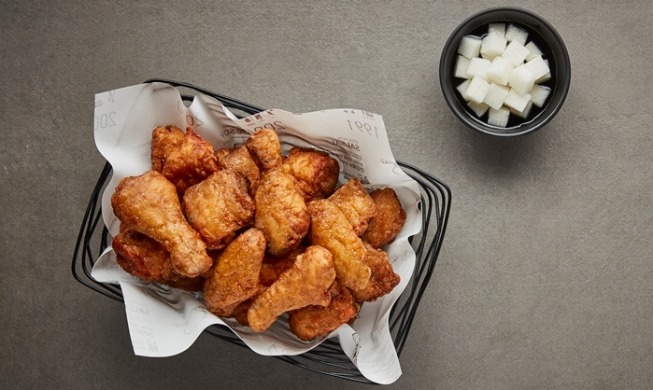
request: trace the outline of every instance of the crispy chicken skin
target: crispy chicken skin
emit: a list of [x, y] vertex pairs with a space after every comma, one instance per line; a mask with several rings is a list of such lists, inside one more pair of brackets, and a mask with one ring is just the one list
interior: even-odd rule
[[254, 200], [249, 196], [245, 179], [238, 173], [229, 169], [224, 169], [216, 172], [203, 181], [187, 189], [183, 196], [182, 204], [187, 218], [192, 227], [201, 235], [209, 249], [221, 249], [234, 239], [240, 230], [253, 222], [255, 207]]
[[168, 126], [163, 128], [159, 127], [153, 131], [152, 148], [152, 163], [153, 169], [160, 172], [171, 182], [176, 186], [179, 194], [183, 194], [187, 188], [200, 182], [219, 169], [218, 161], [211, 144], [188, 127], [180, 143], [178, 141], [178, 129]]
[[248, 190], [252, 197], [255, 193], [260, 180], [260, 170], [246, 147], [243, 145], [238, 147], [226, 149], [220, 149], [215, 153], [221, 166], [226, 169], [231, 169], [245, 177], [248, 182]]
[[292, 267], [282, 273], [273, 284], [254, 299], [247, 313], [247, 321], [251, 329], [257, 332], [262, 332], [271, 326], [278, 316], [288, 311], [295, 310], [310, 305], [317, 305], [324, 306], [329, 304], [330, 300], [329, 288], [336, 276], [331, 253], [324, 248], [314, 245], [307, 248], [305, 252], [297, 257]]
[[326, 336], [341, 325], [350, 321], [356, 317], [360, 307], [349, 290], [336, 281], [335, 281], [329, 289], [331, 297], [329, 305], [325, 307], [314, 305], [307, 306], [303, 308], [289, 312], [289, 324], [291, 332], [296, 335], [299, 339], [306, 341], [312, 340], [318, 337]]
[[111, 199], [111, 203], [115, 214], [122, 223], [139, 232], [148, 236], [162, 244], [170, 254], [173, 268], [179, 275], [190, 277], [196, 277], [207, 271], [212, 266], [212, 259], [208, 256], [205, 245], [200, 236], [188, 223], [183, 214], [175, 186], [171, 183], [161, 174], [156, 171], [149, 171], [139, 176], [132, 176], [126, 177], [119, 182]]
[[369, 221], [375, 213], [375, 207], [374, 202], [358, 178], [354, 178], [347, 181], [332, 194], [328, 199], [334, 203], [343, 213], [349, 221], [355, 232], [359, 236], [363, 234], [368, 227]]
[[298, 188], [302, 194], [306, 202], [312, 200], [329, 196], [335, 189], [337, 185], [340, 171], [338, 162], [327, 153], [312, 149], [293, 147], [286, 158], [283, 163], [284, 171], [294, 177]]
[[405, 210], [403, 209], [395, 191], [391, 188], [387, 187], [382, 189], [377, 189], [371, 192], [370, 195], [374, 202], [376, 211], [374, 215], [370, 221], [367, 229], [362, 236], [363, 240], [367, 242], [374, 248], [380, 248], [392, 241], [403, 228], [406, 218]]
[[396, 285], [400, 283], [400, 276], [395, 273], [389, 261], [387, 253], [382, 250], [373, 248], [368, 244], [366, 244], [366, 254], [363, 261], [371, 268], [371, 276], [366, 286], [362, 289], [353, 291], [354, 298], [359, 302], [372, 301], [392, 291]]
[[367, 285], [372, 271], [364, 262], [366, 251], [363, 241], [357, 235], [342, 211], [332, 202], [326, 199], [311, 201], [308, 206], [311, 218], [310, 238], [313, 245], [319, 245], [327, 249], [332, 253], [338, 279], [344, 286], [354, 290], [362, 289]]
[[225, 248], [216, 260], [216, 264], [210, 272], [204, 287], [204, 299], [207, 309], [218, 316], [231, 316], [235, 308], [243, 302], [251, 298], [259, 292], [259, 276], [265, 252], [266, 242], [263, 234], [259, 229], [251, 228], [241, 234]]
[[118, 264], [127, 272], [149, 283], [155, 282], [185, 290], [192, 291], [201, 291], [204, 280], [202, 277], [189, 278], [178, 275], [174, 270], [171, 263], [169, 252], [158, 242], [142, 234], [128, 228], [122, 228], [121, 231], [112, 239], [112, 246], [116, 255]]
[[278, 256], [286, 254], [296, 248], [305, 236], [310, 226], [310, 216], [303, 198], [295, 186], [294, 179], [280, 169], [273, 169], [264, 173], [255, 195], [256, 210], [255, 215], [255, 226], [263, 231], [268, 241], [268, 251], [273, 255]]
[[261, 170], [269, 170], [281, 166], [283, 160], [281, 152], [281, 146], [279, 138], [274, 130], [264, 128], [255, 132], [245, 143], [246, 147], [254, 159]]

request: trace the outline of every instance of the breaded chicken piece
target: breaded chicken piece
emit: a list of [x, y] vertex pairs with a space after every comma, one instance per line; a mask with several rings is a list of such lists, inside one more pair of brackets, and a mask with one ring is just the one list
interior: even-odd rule
[[255, 195], [256, 210], [255, 215], [255, 226], [263, 231], [268, 241], [268, 250], [270, 254], [277, 256], [283, 255], [298, 247], [310, 227], [310, 218], [306, 204], [295, 185], [294, 179], [280, 169], [273, 169], [264, 173]]
[[333, 260], [336, 268], [338, 280], [345, 286], [353, 290], [358, 290], [363, 288], [367, 285], [372, 271], [364, 262], [366, 251], [363, 241], [358, 236], [342, 211], [332, 202], [326, 198], [308, 203], [311, 219], [310, 240], [315, 245], [319, 245], [329, 250], [333, 255]]
[[392, 188], [387, 187], [382, 189], [377, 189], [371, 192], [370, 195], [374, 202], [376, 211], [369, 223], [368, 228], [362, 236], [363, 240], [367, 242], [374, 248], [380, 248], [392, 241], [403, 228], [406, 218], [406, 212], [402, 207], [396, 193]]
[[255, 207], [254, 200], [249, 196], [245, 179], [238, 173], [229, 169], [224, 169], [216, 172], [203, 181], [187, 189], [184, 193], [182, 203], [185, 214], [191, 226], [201, 235], [209, 249], [222, 249], [236, 237], [236, 233], [253, 222]]
[[212, 266], [212, 260], [206, 252], [206, 247], [200, 236], [188, 223], [183, 214], [175, 186], [162, 175], [156, 171], [149, 171], [139, 176], [125, 177], [119, 182], [111, 199], [111, 203], [114, 213], [122, 223], [139, 232], [148, 236], [162, 244], [169, 253], [174, 271], [180, 275], [190, 277], [196, 277], [207, 271]]
[[283, 163], [284, 171], [294, 177], [297, 183], [298, 188], [302, 194], [306, 202], [316, 199], [326, 197], [333, 193], [337, 185], [340, 171], [338, 161], [331, 157], [328, 153], [312, 149], [293, 147], [286, 158]]
[[152, 169], [163, 173], [163, 168], [168, 157], [176, 150], [180, 149], [185, 135], [184, 131], [172, 125], [168, 125], [166, 126], [158, 126], [152, 131], [151, 154], [151, 159]]
[[[174, 142], [167, 142], [159, 140], [156, 145], [152, 144], [152, 156], [168, 153], [160, 171], [166, 178], [176, 186], [179, 194], [183, 194], [187, 188], [202, 181], [220, 168], [218, 162], [211, 144], [203, 138], [197, 134], [189, 127], [186, 131], [180, 146], [173, 147]], [[177, 137], [177, 135], [170, 135], [170, 137]], [[160, 144], [166, 145], [163, 148]], [[160, 151], [165, 149], [167, 152]], [[155, 146], [158, 151], [155, 152]]]
[[121, 231], [112, 239], [112, 246], [116, 256], [118, 264], [127, 272], [149, 283], [154, 282], [189, 291], [201, 291], [204, 281], [202, 277], [189, 278], [178, 275], [174, 270], [171, 263], [169, 252], [158, 242], [142, 234], [128, 228], [121, 227]]
[[219, 149], [216, 153], [219, 164], [224, 168], [233, 170], [239, 173], [247, 179], [248, 183], [248, 192], [253, 196], [256, 192], [260, 179], [260, 170], [246, 147], [243, 145], [238, 147], [226, 149]]
[[354, 319], [357, 315], [360, 307], [349, 290], [336, 281], [332, 285], [329, 290], [331, 297], [329, 305], [325, 307], [313, 305], [289, 312], [289, 326], [292, 333], [302, 340], [309, 341], [319, 337], [326, 336], [343, 324], [347, 323]]
[[352, 226], [357, 236], [362, 235], [368, 227], [369, 221], [375, 213], [375, 207], [374, 202], [358, 178], [354, 178], [349, 180], [336, 190], [328, 199], [334, 203], [344, 214]]
[[371, 268], [371, 276], [367, 285], [362, 289], [353, 291], [354, 298], [359, 302], [372, 301], [380, 297], [385, 295], [394, 289], [400, 282], [400, 276], [395, 273], [389, 261], [387, 253], [382, 250], [373, 248], [368, 244], [366, 244], [366, 255], [363, 261]]
[[233, 311], [238, 305], [252, 297], [259, 292], [259, 275], [265, 252], [266, 242], [263, 234], [259, 229], [251, 228], [241, 234], [225, 248], [216, 260], [216, 264], [208, 275], [204, 288], [204, 301], [208, 310], [219, 316], [231, 316]]
[[281, 146], [280, 141], [275, 131], [270, 129], [265, 128], [255, 132], [245, 143], [246, 147], [254, 159], [261, 170], [269, 170], [281, 166], [283, 159], [281, 153]]
[[250, 328], [256, 332], [261, 332], [269, 328], [280, 315], [288, 311], [295, 310], [310, 305], [326, 306], [330, 301], [330, 295], [328, 289], [335, 279], [336, 275], [331, 253], [327, 249], [314, 245], [308, 247], [305, 252], [297, 257], [293, 266], [281, 274], [277, 280], [267, 289], [254, 299], [247, 313], [247, 321]]

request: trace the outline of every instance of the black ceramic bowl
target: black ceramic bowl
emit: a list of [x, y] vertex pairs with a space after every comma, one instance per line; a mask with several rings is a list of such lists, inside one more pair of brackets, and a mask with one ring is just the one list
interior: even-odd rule
[[[442, 90], [447, 103], [457, 117], [469, 127], [480, 132], [501, 137], [509, 137], [521, 135], [533, 132], [543, 127], [558, 113], [566, 98], [569, 89], [571, 77], [570, 59], [565, 45], [561, 37], [551, 24], [533, 12], [519, 8], [505, 7], [484, 10], [466, 19], [452, 32], [443, 49], [440, 60], [439, 69], [439, 77]], [[464, 36], [469, 35], [481, 36], [486, 35], [489, 23], [504, 23], [508, 25], [512, 24], [529, 32], [528, 41], [533, 40], [543, 53], [543, 58], [548, 60], [551, 73], [551, 79], [541, 84], [552, 89], [543, 107], [533, 107], [528, 117], [524, 120], [511, 114], [507, 127], [492, 126], [487, 123], [487, 113], [480, 118], [468, 107], [466, 101], [455, 88], [464, 80], [454, 77], [459, 44]]]

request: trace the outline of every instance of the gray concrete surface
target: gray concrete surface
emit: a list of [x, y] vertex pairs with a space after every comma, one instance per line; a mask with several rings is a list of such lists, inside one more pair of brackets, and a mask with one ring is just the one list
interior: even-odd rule
[[[653, 7], [650, 1], [370, 1], [138, 1], [4, 1], [0, 1], [0, 65], [2, 129], [0, 148], [0, 387], [7, 389], [46, 388], [73, 389], [364, 388], [359, 385], [315, 374], [202, 335], [193, 347], [179, 356], [159, 360], [133, 356], [123, 306], [78, 284], [69, 271], [74, 245], [90, 192], [104, 163], [92, 140], [94, 93], [135, 84], [154, 76], [191, 82], [259, 105], [301, 112], [334, 107], [355, 107], [383, 114], [396, 158], [418, 166], [449, 183], [454, 195], [450, 224], [440, 258], [401, 358], [403, 375], [390, 389], [646, 389], [653, 383], [653, 203], [652, 63]], [[546, 17], [565, 39], [572, 62], [572, 84], [565, 107], [547, 128], [530, 136], [509, 140], [495, 140], [462, 127], [446, 107], [438, 83], [438, 58], [449, 33], [468, 15], [493, 5], [520, 5]]]

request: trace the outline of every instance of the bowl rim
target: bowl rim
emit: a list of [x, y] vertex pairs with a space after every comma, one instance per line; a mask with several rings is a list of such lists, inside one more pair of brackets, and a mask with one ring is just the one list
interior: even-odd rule
[[[442, 50], [439, 65], [439, 75], [440, 85], [447, 104], [453, 112], [467, 127], [485, 134], [500, 137], [514, 137], [534, 132], [545, 126], [560, 110], [567, 96], [571, 82], [571, 66], [568, 51], [562, 37], [552, 24], [534, 12], [520, 7], [506, 6], [485, 8], [469, 16], [456, 26], [449, 36]], [[447, 69], [451, 66], [454, 56], [448, 55], [461, 38], [461, 31], [468, 30], [470, 24], [474, 24], [476, 20], [485, 18], [489, 15], [496, 14], [504, 15], [500, 19], [510, 20], [504, 13], [525, 16], [539, 23], [552, 40], [546, 39], [549, 49], [556, 52], [554, 59], [558, 73], [564, 75], [556, 80], [554, 94], [557, 101], [553, 105], [549, 104], [539, 113], [536, 121], [531, 121], [518, 126], [507, 128], [503, 132], [500, 128], [474, 120], [464, 108], [457, 106], [452, 100], [457, 99], [453, 80]], [[472, 30], [488, 23], [484, 21], [477, 26], [473, 26]], [[515, 21], [515, 23], [529, 25], [523, 21]], [[535, 31], [541, 36], [541, 31]]]

